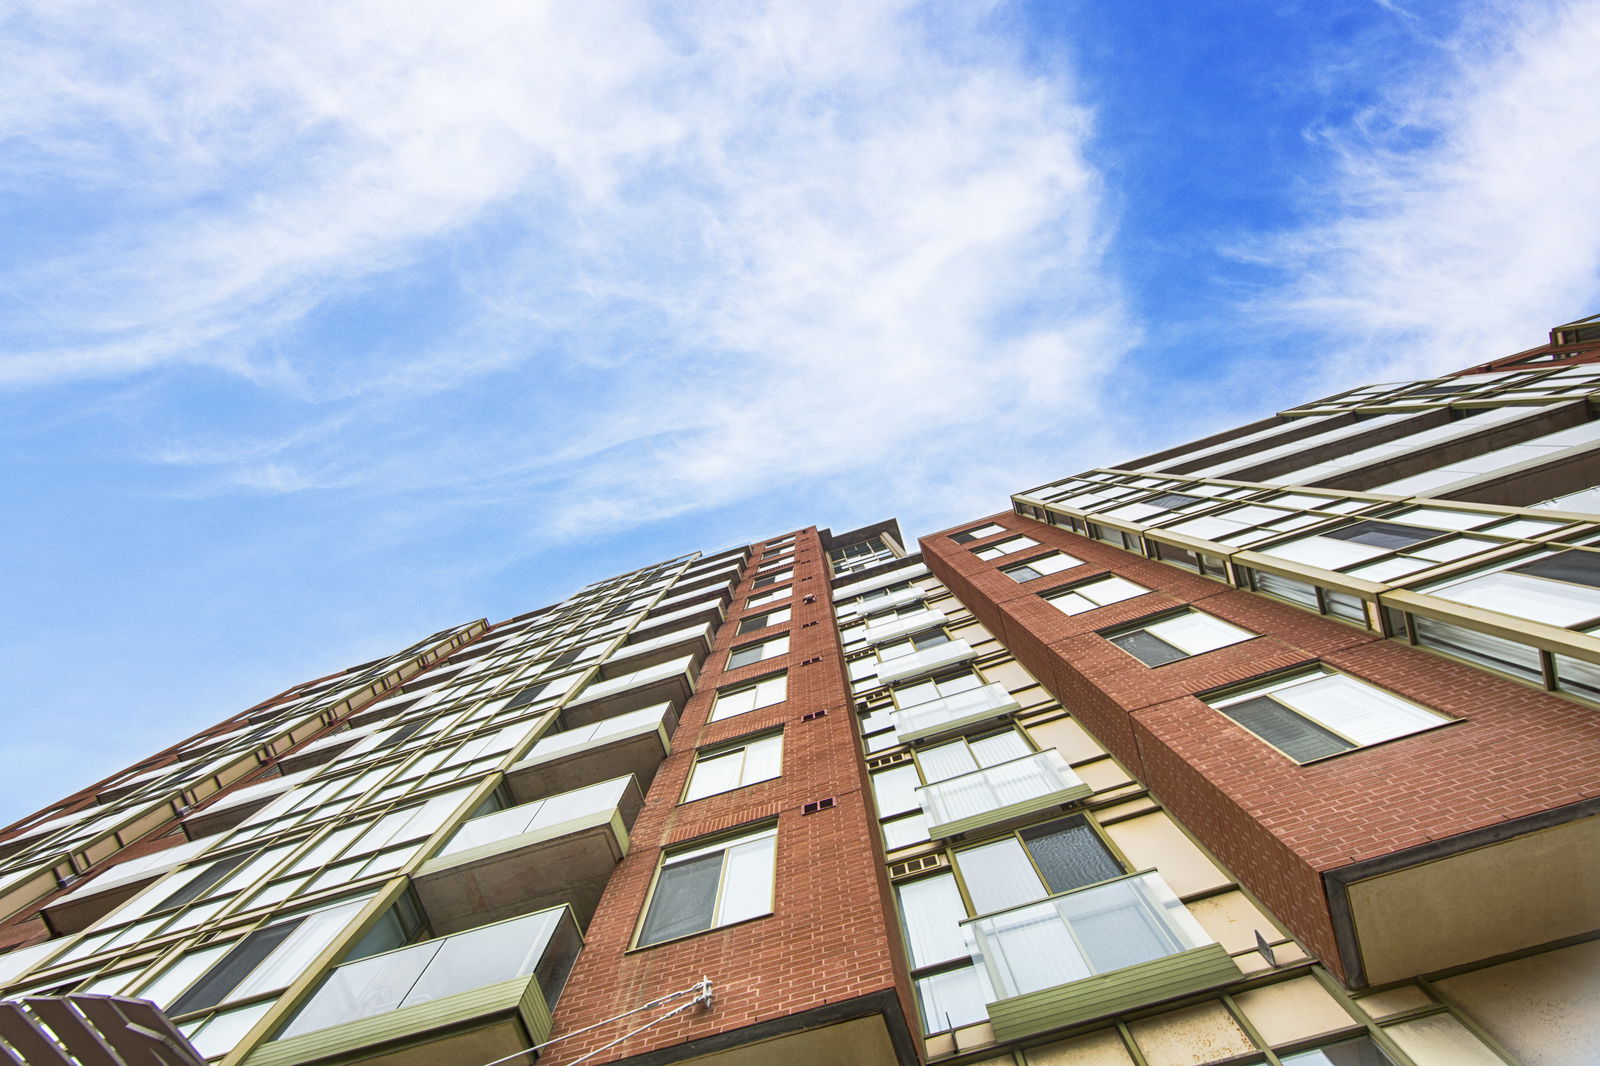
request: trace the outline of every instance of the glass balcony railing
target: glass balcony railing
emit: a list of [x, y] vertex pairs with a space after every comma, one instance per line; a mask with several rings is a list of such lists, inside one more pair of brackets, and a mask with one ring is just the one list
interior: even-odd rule
[[607, 879], [629, 848], [629, 830], [644, 801], [632, 775], [614, 778], [469, 819], [446, 842], [441, 851], [415, 871], [413, 882], [418, 899], [435, 932], [451, 933], [498, 919], [561, 903], [569, 905], [582, 927], [591, 917]]
[[939, 837], [953, 835], [1083, 798], [1093, 791], [1073, 772], [1057, 750], [1047, 750], [935, 782], [917, 789], [919, 800], [928, 820], [930, 836]]
[[951, 639], [908, 654], [903, 654], [884, 661], [880, 665], [877, 672], [879, 682], [885, 684], [921, 677], [971, 659], [976, 655], [976, 651], [967, 641]]
[[595, 816], [607, 814], [619, 807], [630, 789], [635, 787], [632, 777], [624, 776], [481, 816], [466, 821], [439, 853], [439, 858], [515, 837], [530, 835], [558, 835], [569, 823], [586, 822]]
[[[276, 1064], [318, 1060], [333, 1050], [348, 1054], [429, 1032], [438, 1036], [428, 1051], [444, 1062], [452, 1055], [446, 1045], [453, 1036], [482, 1041], [482, 1026], [501, 1022], [515, 1040], [521, 1037], [517, 1019], [540, 1041], [548, 1035], [550, 1014], [580, 948], [581, 938], [569, 907], [561, 906], [367, 957], [337, 967], [273, 1042], [257, 1053]], [[471, 1058], [481, 1053], [475, 1045], [460, 1050]], [[474, 1032], [461, 1031], [470, 1022]]]
[[1156, 872], [1146, 871], [962, 922], [969, 945], [997, 998], [988, 1007], [997, 1040], [1007, 1040], [1222, 984], [1241, 974], [1222, 946], [1215, 943]]
[[906, 707], [899, 707], [895, 712], [897, 740], [904, 743], [958, 731], [966, 726], [989, 720], [1019, 709], [1019, 705], [1002, 683], [993, 683]]

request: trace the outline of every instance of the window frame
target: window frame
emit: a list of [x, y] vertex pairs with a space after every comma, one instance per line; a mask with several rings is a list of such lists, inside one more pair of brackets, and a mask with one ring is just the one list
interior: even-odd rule
[[[724, 669], [729, 672], [738, 670], [787, 655], [790, 649], [790, 631], [786, 631], [755, 640], [750, 641], [730, 647], [727, 653]], [[761, 652], [756, 657], [743, 662], [735, 663], [735, 659], [741, 652], [756, 651]]]
[[[742, 636], [778, 625], [786, 624], [792, 620], [792, 605], [772, 609], [758, 614], [742, 617], [736, 627], [735, 636]], [[784, 617], [780, 618], [771, 617], [783, 612]]]
[[[1181, 662], [1256, 639], [1263, 635], [1190, 605], [1176, 610], [1168, 611], [1099, 631], [1099, 635], [1128, 655], [1148, 668], [1155, 669]], [[1187, 616], [1194, 616], [1210, 624], [1215, 624], [1245, 634], [1225, 643], [1190, 652], [1157, 633], [1150, 632], [1152, 628]], [[1119, 642], [1120, 638], [1130, 637], [1143, 632], [1162, 644], [1184, 654], [1159, 662], [1151, 662]]]
[[[1305, 766], [1383, 745], [1454, 724], [1465, 719], [1450, 716], [1399, 695], [1388, 689], [1321, 663], [1313, 663], [1255, 678], [1247, 682], [1199, 694], [1197, 698], [1246, 733], [1297, 765]], [[1322, 679], [1336, 677], [1366, 688], [1405, 709], [1421, 712], [1436, 719], [1401, 733], [1365, 742], [1355, 739], [1336, 725], [1317, 718], [1287, 703], [1272, 698], [1271, 694]], [[1262, 698], [1268, 699], [1296, 717], [1310, 723], [1313, 729], [1327, 733], [1349, 745], [1345, 748], [1303, 759], [1291, 754], [1226, 712], [1225, 708]]]
[[[787, 669], [781, 669], [759, 677], [745, 680], [715, 690], [712, 705], [708, 712], [707, 723], [721, 721], [784, 703], [788, 700], [787, 681]], [[718, 708], [726, 697], [738, 695], [746, 691], [757, 691], [762, 685], [780, 679], [783, 683], [782, 696], [768, 703], [758, 704], [746, 709], [718, 715]]]
[[[1053, 549], [1048, 552], [999, 567], [999, 571], [1019, 584], [1062, 573], [1081, 565], [1085, 565], [1086, 561], [1061, 550]], [[1048, 558], [1061, 557], [1072, 562], [1055, 570], [1041, 572], [1033, 568], [1033, 564]], [[1031, 571], [1031, 576], [1023, 577], [1018, 575], [1023, 570]]]
[[[1040, 598], [1051, 604], [1052, 608], [1069, 617], [1074, 617], [1092, 612], [1114, 604], [1127, 602], [1157, 591], [1112, 571], [1107, 571], [1067, 585], [1056, 587], [1041, 591]], [[1126, 582], [1143, 590], [1128, 596], [1095, 605], [1079, 611], [1071, 612], [1064, 610], [1055, 601], [1069, 594], [1074, 594], [1087, 599], [1081, 590], [1111, 579]]]
[[[664, 849], [658, 859], [646, 897], [642, 904], [629, 950], [638, 951], [676, 942], [705, 933], [772, 916], [776, 911], [777, 849], [778, 824], [774, 821], [755, 827], [743, 827], [739, 830], [686, 842], [672, 849]], [[718, 852], [724, 856], [718, 872], [717, 886], [711, 901], [711, 923], [703, 928], [648, 941], [644, 939], [652, 911], [657, 901], [663, 874], [669, 867]], [[724, 922], [716, 922], [717, 914], [726, 897], [728, 865], [726, 855], [731, 848], [764, 839], [771, 839], [771, 863], [767, 874], [768, 904], [765, 911]]]
[[[784, 740], [784, 732], [781, 728], [748, 735], [726, 743], [713, 745], [697, 750], [678, 802], [682, 805], [725, 794], [753, 785], [780, 778], [783, 772], [782, 767]], [[752, 745], [762, 744], [773, 740], [777, 741], [777, 771], [768, 776], [756, 778], [746, 778], [747, 755], [741, 762], [738, 782], [725, 788], [693, 795], [696, 774], [703, 763], [731, 756], [736, 752], [747, 752]]]

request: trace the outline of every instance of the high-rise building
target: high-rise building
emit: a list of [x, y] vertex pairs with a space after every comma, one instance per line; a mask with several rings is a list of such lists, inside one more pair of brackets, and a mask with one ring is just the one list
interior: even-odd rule
[[486, 1066], [491, 1063], [776, 1064], [1455, 1066], [1578, 1066], [1600, 1051], [1600, 603], [1600, 321], [1557, 326], [1548, 344], [1440, 379], [1364, 386], [1166, 451], [1015, 493], [1010, 507], [927, 536], [910, 552], [894, 520], [840, 534], [808, 526], [710, 555], [684, 555], [582, 588], [562, 602], [496, 623], [448, 628], [388, 657], [292, 688], [0, 832], [0, 992], [25, 1006], [0, 1011], [0, 1061], [31, 1061], [20, 1026], [63, 1033], [58, 995], [106, 994], [154, 1001], [203, 1055], [231, 1066]]

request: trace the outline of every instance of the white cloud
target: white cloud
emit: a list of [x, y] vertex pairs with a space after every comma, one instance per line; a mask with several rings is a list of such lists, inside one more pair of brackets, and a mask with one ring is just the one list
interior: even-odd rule
[[1600, 310], [1600, 107], [1591, 58], [1600, 46], [1600, 3], [1511, 4], [1479, 7], [1455, 39], [1434, 43], [1439, 58], [1346, 126], [1316, 131], [1333, 153], [1333, 173], [1314, 192], [1322, 219], [1259, 252], [1266, 263], [1289, 271], [1294, 281], [1267, 294], [1257, 309], [1280, 325], [1278, 333], [1308, 355], [1323, 349], [1324, 385], [1446, 372], [1540, 344], [1548, 326]]
[[[150, 457], [197, 471], [191, 492], [432, 489], [548, 510], [547, 528], [581, 531], [602, 515], [646, 520], [731, 501], [766, 486], [806, 481], [906, 493], [881, 505], [913, 519], [968, 500], [974, 451], [982, 450], [990, 507], [1003, 506], [1007, 472], [1030, 475], [1044, 445], [1085, 442], [1096, 381], [1134, 341], [1101, 257], [1108, 224], [1095, 171], [1083, 159], [1091, 118], [1059, 75], [1040, 77], [983, 25], [988, 9], [863, 2], [690, 5], [646, 10], [622, 3], [234, 3], [202, 15], [86, 2], [42, 5], [11, 21], [24, 62], [0, 71], [0, 123], [10, 130], [11, 184], [42, 177], [77, 187], [81, 201], [117, 208], [83, 238], [5, 271], [22, 342], [0, 353], [0, 382], [26, 388], [178, 364], [208, 365], [309, 406], [300, 421], [220, 446], [214, 431], [164, 434]], [[369, 341], [387, 312], [366, 312], [332, 333], [322, 316], [414, 282], [426, 293], [428, 328]], [[1084, 465], [1070, 454], [1050, 457], [1050, 470]]]

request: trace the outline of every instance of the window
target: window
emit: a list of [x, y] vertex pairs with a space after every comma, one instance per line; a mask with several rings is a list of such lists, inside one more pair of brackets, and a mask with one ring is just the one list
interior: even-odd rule
[[880, 644], [877, 649], [878, 660], [884, 662], [950, 642], [950, 638], [943, 628], [931, 628], [903, 639]]
[[699, 754], [692, 768], [684, 799], [687, 802], [778, 777], [781, 772], [782, 732], [745, 741], [732, 748], [723, 747]]
[[1562, 627], [1587, 627], [1600, 617], [1600, 553], [1571, 549], [1537, 557], [1502, 570], [1449, 581], [1421, 590], [1451, 601]]
[[1126, 872], [1082, 814], [1071, 817], [1030, 827], [988, 843], [955, 851], [955, 863], [966, 885], [975, 915], [1006, 909], [1120, 876]]
[[996, 733], [970, 739], [964, 738], [922, 749], [915, 755], [925, 783], [934, 783], [1032, 755], [1034, 750], [1020, 732], [1009, 728]]
[[967, 530], [958, 532], [950, 535], [950, 540], [963, 544], [1005, 532], [1005, 527], [993, 523], [989, 523], [984, 525]]
[[1087, 612], [1109, 604], [1133, 598], [1145, 594], [1151, 590], [1116, 575], [1105, 576], [1060, 590], [1054, 590], [1043, 597], [1064, 614], [1073, 615]]
[[862, 571], [881, 564], [893, 561], [898, 556], [882, 537], [872, 537], [865, 541], [829, 550], [829, 559], [836, 577]]
[[744, 644], [731, 650], [728, 657], [726, 669], [733, 670], [787, 653], [789, 649], [789, 638], [786, 633], [766, 640]]
[[1393, 1066], [1393, 1060], [1387, 1055], [1366, 1035], [1356, 1037], [1290, 1054], [1280, 1054], [1279, 1061], [1286, 1066]]
[[741, 635], [790, 621], [792, 612], [791, 608], [785, 607], [757, 615], [742, 618], [737, 628], [737, 634]]
[[781, 673], [718, 691], [710, 715], [709, 721], [717, 721], [783, 702], [786, 697], [786, 673]]
[[752, 588], [757, 589], [767, 588], [783, 581], [788, 581], [793, 575], [792, 569], [781, 569], [770, 573], [758, 574], [753, 581]]
[[892, 693], [896, 703], [900, 708], [909, 708], [982, 687], [985, 681], [974, 671], [967, 670], [962, 672], [895, 688]]
[[750, 596], [746, 599], [746, 608], [751, 609], [789, 598], [792, 594], [792, 587], [787, 586]]
[[978, 559], [991, 560], [1023, 550], [1029, 547], [1037, 546], [1039, 542], [1030, 537], [1018, 535], [972, 551]]
[[1002, 568], [1003, 572], [1019, 583], [1043, 576], [1060, 572], [1083, 564], [1082, 560], [1060, 552], [1053, 552], [1014, 565]]
[[638, 939], [638, 946], [646, 946], [764, 915], [772, 912], [776, 827], [664, 855]]
[[936, 1033], [986, 1020], [988, 996], [974, 966], [959, 923], [968, 916], [953, 875], [948, 872], [896, 885], [904, 933], [925, 1034]]
[[1451, 720], [1354, 678], [1320, 668], [1314, 671], [1298, 673], [1207, 701], [1213, 707], [1298, 762], [1306, 762], [1424, 730]]
[[1190, 610], [1105, 634], [1108, 640], [1150, 667], [1156, 667], [1251, 639], [1257, 634], [1200, 611]]

